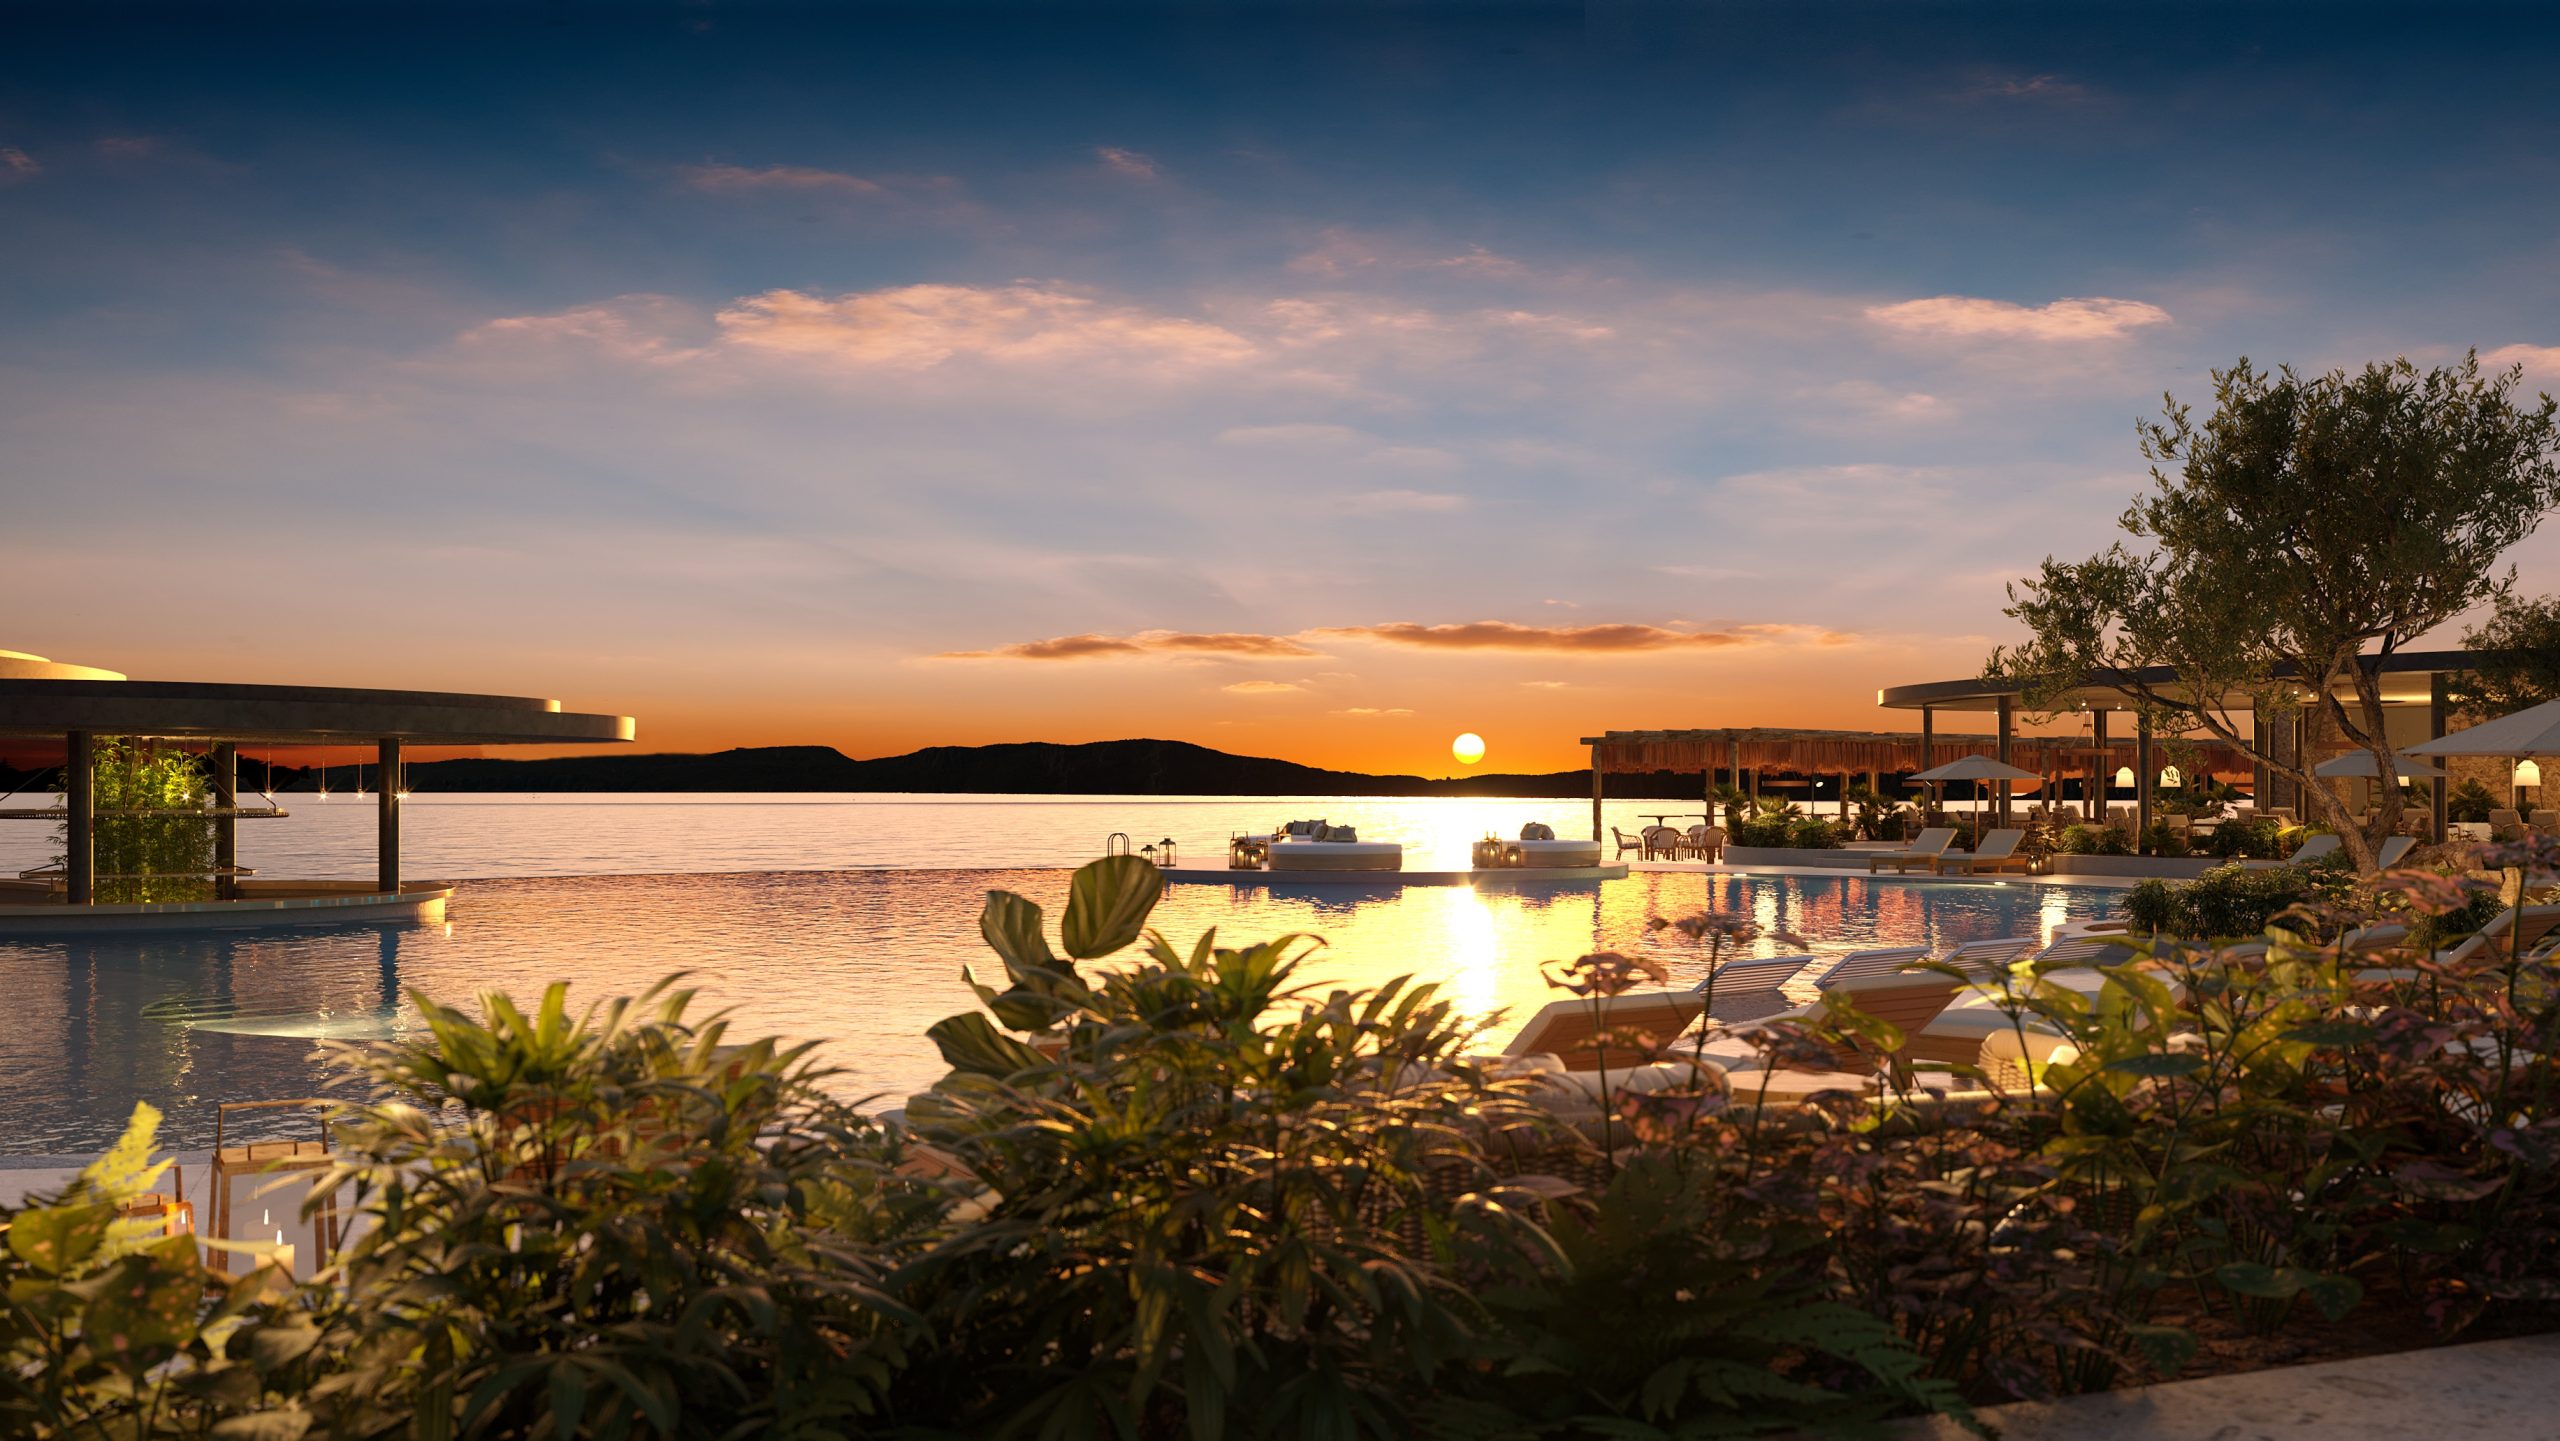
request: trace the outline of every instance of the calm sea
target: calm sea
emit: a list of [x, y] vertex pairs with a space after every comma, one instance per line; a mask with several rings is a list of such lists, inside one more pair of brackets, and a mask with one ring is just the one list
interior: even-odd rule
[[[315, 1039], [390, 1035], [414, 1023], [411, 989], [458, 1004], [489, 988], [531, 995], [556, 978], [585, 1000], [629, 993], [680, 969], [744, 1031], [818, 1040], [846, 1095], [900, 1098], [940, 1073], [923, 1027], [972, 1004], [959, 968], [984, 959], [975, 917], [988, 889], [1016, 889], [1056, 913], [1072, 866], [1098, 854], [1113, 831], [1143, 842], [1173, 838], [1186, 861], [1217, 865], [1229, 833], [1319, 816], [1407, 846], [1409, 868], [1464, 868], [1470, 841], [1541, 819], [1566, 836], [1588, 831], [1588, 800], [811, 796], [415, 796], [407, 804], [403, 836], [410, 874], [466, 880], [446, 923], [0, 944], [0, 1154], [79, 1152], [105, 1143], [140, 1098], [166, 1111], [170, 1145], [206, 1144], [215, 1101], [308, 1094], [319, 1085]], [[1645, 919], [1711, 908], [1745, 912], [1830, 950], [2032, 933], [2106, 913], [2110, 891], [1995, 883], [1907, 886], [1852, 877], [1644, 874], [1588, 888], [1479, 893], [1459, 887], [1309, 896], [1209, 885], [1172, 886], [1155, 924], [1179, 940], [1213, 927], [1233, 941], [1297, 931], [1326, 938], [1308, 975], [1353, 985], [1409, 974], [1438, 983], [1472, 1013], [1522, 1015], [1550, 998], [1540, 966], [1600, 948], [1652, 951], [1681, 979], [1702, 974], [1704, 958], [1684, 941], [1646, 932]], [[291, 818], [241, 825], [242, 860], [271, 876], [370, 876], [374, 814], [369, 801], [288, 797]], [[0, 834], [0, 866], [13, 870], [49, 859], [49, 826], [22, 823]], [[1667, 802], [1611, 802], [1608, 818], [1631, 831]]]

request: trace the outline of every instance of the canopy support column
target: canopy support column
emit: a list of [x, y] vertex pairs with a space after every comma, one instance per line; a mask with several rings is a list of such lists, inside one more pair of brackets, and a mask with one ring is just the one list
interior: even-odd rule
[[67, 815], [65, 873], [66, 901], [74, 906], [95, 904], [95, 844], [94, 741], [90, 731], [72, 731], [66, 735], [66, 765], [63, 785]]
[[1591, 828], [1592, 840], [1596, 843], [1602, 839], [1603, 829], [1603, 787], [1602, 746], [1595, 741], [1590, 749], [1591, 789]]
[[[1919, 709], [1920, 718], [1919, 759], [1918, 770], [1924, 772], [1934, 767], [1933, 751], [1934, 733], [1934, 709], [1924, 706]], [[1924, 785], [1922, 795], [1925, 802], [1933, 795], [1932, 787]]]
[[[2444, 773], [2433, 778], [2431, 785], [2431, 839], [2437, 843], [2445, 842], [2449, 832], [2449, 787], [2451, 778], [2449, 765]], [[2448, 687], [2445, 676], [2439, 673], [2431, 677], [2428, 719], [2430, 739], [2440, 739], [2446, 734], [2449, 705]]]
[[2102, 707], [2093, 713], [2093, 757], [2087, 792], [2084, 797], [2086, 819], [2093, 825], [2102, 823], [2105, 818], [2108, 788], [2112, 781], [2113, 769], [2109, 730], [2109, 711]]
[[209, 758], [209, 778], [217, 811], [213, 829], [213, 864], [216, 871], [215, 894], [218, 900], [238, 899], [237, 877], [230, 873], [237, 863], [237, 818], [229, 813], [237, 809], [237, 746], [229, 741], [212, 746]]
[[[1997, 700], [1997, 760], [2005, 765], [2010, 764], [2014, 726], [2013, 698], [2003, 694]], [[1996, 805], [1999, 823], [2006, 827], [2010, 814], [2011, 782], [2003, 778], [1998, 784]]]
[[401, 877], [399, 790], [401, 785], [402, 743], [395, 739], [381, 739], [377, 745], [377, 787], [378, 809], [377, 882], [379, 891], [395, 895], [400, 891]]
[[2135, 849], [2138, 854], [2148, 835], [2152, 820], [2153, 787], [2156, 780], [2153, 767], [2152, 721], [2147, 712], [2138, 716], [2135, 765], [2137, 792]]

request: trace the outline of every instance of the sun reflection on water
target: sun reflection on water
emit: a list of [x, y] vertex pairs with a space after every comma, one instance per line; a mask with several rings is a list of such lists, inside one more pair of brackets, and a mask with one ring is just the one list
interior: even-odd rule
[[[0, 944], [0, 995], [9, 998], [11, 1025], [0, 1029], [0, 1152], [73, 1152], [110, 1141], [136, 1099], [162, 1106], [174, 1146], [204, 1145], [214, 1101], [308, 1095], [322, 1083], [314, 1042], [380, 1035], [416, 1026], [411, 989], [464, 1006], [488, 988], [530, 997], [552, 979], [570, 982], [573, 1005], [635, 992], [674, 970], [689, 970], [706, 1006], [731, 1008], [736, 1032], [815, 1039], [848, 1097], [902, 1097], [940, 1074], [925, 1027], [975, 1004], [958, 973], [985, 954], [975, 919], [988, 889], [1016, 889], [1043, 906], [1055, 927], [1069, 873], [1042, 871], [867, 871], [496, 880], [465, 885], [444, 924]], [[1902, 885], [1864, 878], [1647, 873], [1593, 887], [1478, 891], [1462, 887], [1296, 894], [1222, 884], [1171, 885], [1152, 922], [1180, 947], [1215, 926], [1222, 944], [1246, 944], [1294, 931], [1325, 937], [1303, 971], [1308, 981], [1371, 987], [1399, 974], [1439, 983], [1469, 1015], [1522, 1017], [1551, 998], [1540, 967], [1604, 948], [1655, 957], [1678, 985], [1703, 976], [1708, 952], [1675, 931], [1647, 932], [1646, 919], [1714, 909], [1803, 934], [1820, 950], [1959, 941], [2033, 932], [2106, 914], [2111, 893], [2087, 889], [1955, 883]], [[1767, 935], [1746, 949], [1771, 955], [1780, 944]], [[1446, 826], [1461, 843], [1480, 826]]]

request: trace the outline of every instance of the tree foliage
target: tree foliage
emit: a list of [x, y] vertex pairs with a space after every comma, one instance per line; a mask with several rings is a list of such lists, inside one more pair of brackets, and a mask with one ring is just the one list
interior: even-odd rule
[[[2131, 538], [2078, 563], [2052, 559], [2011, 587], [2008, 613], [2028, 628], [2024, 642], [1993, 651], [1987, 675], [2024, 684], [2030, 705], [2053, 707], [2092, 681], [2118, 690], [2169, 733], [2202, 729], [2300, 783], [2316, 812], [2342, 832], [2359, 865], [2370, 869], [2374, 844], [2398, 825], [2399, 799], [2388, 789], [2365, 834], [2357, 834], [2343, 793], [2264, 740], [2247, 713], [2275, 720], [2312, 708], [2347, 742], [2374, 754], [2385, 775], [2393, 762], [2374, 661], [2510, 591], [2513, 577], [2499, 562], [2560, 501], [2553, 400], [2524, 404], [2515, 395], [2520, 371], [2485, 376], [2469, 355], [2459, 365], [2420, 370], [2406, 360], [2313, 376], [2239, 363], [2215, 374], [2216, 410], [2202, 421], [2170, 396], [2161, 419], [2137, 427], [2154, 484], [2120, 518]], [[2177, 681], [2152, 680], [2165, 667]]]
[[2560, 596], [2523, 597], [2503, 595], [2491, 615], [2464, 635], [2464, 646], [2475, 653], [2474, 669], [2455, 679], [2452, 698], [2465, 709], [2492, 718], [2560, 698]]

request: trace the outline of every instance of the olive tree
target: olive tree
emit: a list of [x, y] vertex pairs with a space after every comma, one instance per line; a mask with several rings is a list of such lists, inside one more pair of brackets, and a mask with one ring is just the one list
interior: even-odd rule
[[2406, 360], [2313, 376], [2255, 369], [2246, 359], [2214, 373], [2216, 410], [2200, 423], [2170, 395], [2160, 419], [2137, 423], [2153, 484], [2120, 518], [2131, 538], [2078, 563], [2046, 559], [2039, 572], [2010, 586], [2007, 613], [2026, 627], [2027, 639], [1992, 652], [1986, 675], [2022, 685], [2030, 708], [2058, 709], [2079, 686], [2113, 689], [2171, 733], [2207, 732], [2299, 784], [2314, 816], [2334, 826], [2360, 869], [2371, 871], [2378, 842], [2399, 827], [2402, 807], [2393, 785], [2361, 829], [2340, 786], [2309, 773], [2308, 758], [2279, 753], [2249, 714], [2273, 721], [2310, 709], [2390, 776], [2396, 757], [2386, 731], [2376, 662], [2425, 634], [2510, 594], [2515, 576], [2499, 562], [2560, 501], [2553, 400], [2518, 401], [2519, 370], [2483, 376], [2474, 357], [2423, 372]]
[[2474, 653], [2473, 668], [2453, 681], [2452, 698], [2465, 709], [2484, 717], [2494, 717], [2560, 698], [2560, 596], [2533, 597], [2503, 596], [2493, 613], [2464, 634], [2464, 646]]

